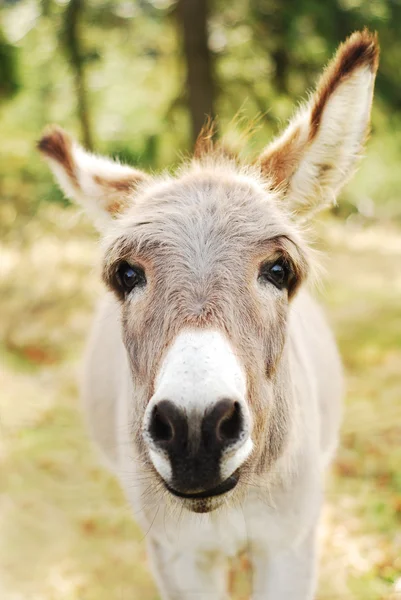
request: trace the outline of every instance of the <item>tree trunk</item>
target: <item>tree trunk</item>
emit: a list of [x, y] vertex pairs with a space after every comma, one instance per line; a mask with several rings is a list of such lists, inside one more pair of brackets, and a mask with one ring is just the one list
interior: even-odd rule
[[70, 0], [65, 12], [64, 31], [65, 48], [73, 71], [76, 92], [78, 116], [81, 124], [82, 140], [87, 149], [92, 150], [93, 146], [88, 104], [84, 63], [84, 59], [79, 36], [79, 19], [84, 6], [84, 0]]
[[214, 107], [215, 91], [212, 56], [208, 44], [207, 24], [209, 11], [208, 0], [179, 0], [177, 7], [177, 12], [180, 30], [182, 35], [187, 74], [187, 84], [188, 105], [191, 117], [192, 133], [192, 139], [195, 141], [207, 118], [214, 117]]

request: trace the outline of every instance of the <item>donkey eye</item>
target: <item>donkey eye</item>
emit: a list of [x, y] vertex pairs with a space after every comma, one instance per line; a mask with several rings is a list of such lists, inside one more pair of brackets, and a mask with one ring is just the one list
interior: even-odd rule
[[122, 262], [119, 266], [116, 273], [116, 277], [118, 285], [122, 289], [125, 294], [129, 294], [135, 287], [147, 284], [145, 274], [142, 268], [138, 266], [133, 266], [126, 262]]
[[260, 282], [270, 282], [274, 284], [278, 289], [283, 289], [288, 287], [289, 282], [291, 275], [291, 271], [290, 267], [284, 260], [280, 259], [275, 262], [270, 262], [262, 264], [258, 278]]

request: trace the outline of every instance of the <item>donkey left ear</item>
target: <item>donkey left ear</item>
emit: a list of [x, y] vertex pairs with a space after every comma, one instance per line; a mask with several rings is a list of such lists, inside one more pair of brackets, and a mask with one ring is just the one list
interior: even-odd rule
[[91, 216], [101, 230], [111, 219], [126, 208], [132, 201], [133, 194], [138, 185], [147, 180], [148, 176], [144, 173], [131, 167], [122, 165], [115, 161], [88, 153], [81, 147], [62, 128], [55, 126], [51, 126], [45, 132], [38, 144], [38, 148], [45, 157], [60, 187], [69, 198], [82, 205]]
[[271, 181], [273, 186], [281, 190], [291, 210], [302, 215], [334, 203], [340, 189], [352, 174], [368, 133], [375, 76], [378, 66], [379, 48], [376, 35], [365, 31], [353, 33], [339, 48], [335, 56], [323, 74], [315, 92], [308, 104], [299, 111], [283, 135], [268, 146], [258, 160], [262, 173]]

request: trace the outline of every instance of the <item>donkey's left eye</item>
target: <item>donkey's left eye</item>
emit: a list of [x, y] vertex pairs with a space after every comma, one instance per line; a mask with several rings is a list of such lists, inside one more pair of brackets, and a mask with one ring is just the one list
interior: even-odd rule
[[272, 263], [272, 262], [262, 264], [259, 275], [259, 279], [262, 283], [267, 281], [272, 283], [279, 289], [283, 289], [288, 287], [289, 281], [291, 275], [291, 271], [289, 265], [281, 259], [277, 261]]

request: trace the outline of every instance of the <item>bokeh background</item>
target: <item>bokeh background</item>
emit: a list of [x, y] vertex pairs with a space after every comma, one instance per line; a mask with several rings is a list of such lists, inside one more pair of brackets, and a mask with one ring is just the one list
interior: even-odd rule
[[[359, 172], [340, 198], [338, 207], [316, 220], [314, 242], [325, 254], [326, 273], [317, 292], [324, 303], [338, 338], [346, 370], [348, 390], [341, 446], [329, 480], [321, 531], [322, 554], [319, 599], [369, 600], [401, 598], [401, 40], [401, 1], [393, 0], [178, 0], [2, 0], [0, 11], [0, 171], [1, 276], [0, 321], [1, 376], [0, 387], [0, 594], [1, 600], [156, 600], [158, 596], [146, 565], [145, 542], [114, 479], [103, 470], [87, 438], [79, 408], [77, 384], [80, 359], [93, 307], [102, 290], [98, 273], [97, 235], [87, 220], [62, 197], [36, 151], [35, 142], [45, 124], [55, 121], [72, 132], [89, 148], [153, 170], [172, 168], [189, 152], [206, 113], [218, 116], [219, 130], [249, 155], [260, 149], [287, 120], [341, 40], [364, 25], [379, 32], [382, 54], [373, 113], [372, 137]], [[244, 600], [249, 596], [249, 570], [242, 556], [233, 566], [232, 598]], [[251, 120], [252, 139], [241, 134]]]

